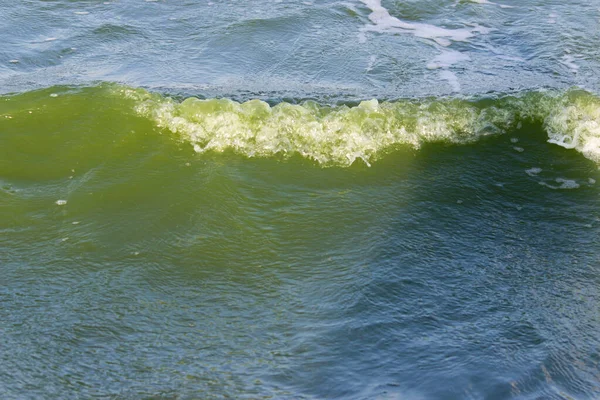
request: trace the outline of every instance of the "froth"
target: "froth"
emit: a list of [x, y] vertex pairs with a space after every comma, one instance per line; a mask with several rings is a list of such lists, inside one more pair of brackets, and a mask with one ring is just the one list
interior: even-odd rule
[[119, 89], [136, 100], [135, 111], [190, 142], [198, 153], [232, 151], [249, 156], [287, 156], [298, 154], [324, 165], [348, 166], [360, 159], [369, 164], [388, 151], [399, 146], [419, 147], [428, 142], [464, 143], [474, 141], [484, 135], [503, 133], [515, 129], [525, 121], [542, 125], [548, 132], [549, 142], [571, 149], [575, 149], [600, 164], [600, 99], [586, 92], [576, 90], [560, 94], [534, 92], [515, 97], [508, 97], [489, 101], [474, 101], [458, 99], [418, 100], [402, 100], [393, 102], [365, 101], [354, 107], [344, 105], [328, 106], [309, 101], [299, 104], [282, 103], [272, 106], [260, 100], [252, 100], [240, 103], [227, 99], [207, 99], [189, 98], [181, 102], [139, 89], [124, 89]]
[[387, 9], [383, 7], [380, 0], [361, 0], [371, 11], [369, 18], [372, 24], [363, 28], [364, 31], [405, 33], [409, 33], [417, 37], [431, 39], [443, 46], [449, 46], [452, 41], [465, 41], [474, 35], [474, 32], [478, 29], [448, 29], [424, 23], [411, 23], [403, 21], [391, 15]]
[[554, 108], [553, 112], [549, 113], [545, 121], [546, 127], [549, 137], [549, 142], [556, 144], [569, 149], [576, 149], [588, 158], [600, 164], [600, 100], [596, 97], [581, 91], [569, 94], [562, 99], [559, 106]]
[[555, 185], [542, 181], [539, 182], [539, 184], [555, 190], [561, 190], [578, 189], [580, 186], [576, 181], [563, 178], [556, 178], [555, 181], [557, 184]]

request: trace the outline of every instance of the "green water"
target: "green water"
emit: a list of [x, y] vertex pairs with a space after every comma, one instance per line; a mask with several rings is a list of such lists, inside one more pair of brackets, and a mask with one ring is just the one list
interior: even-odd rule
[[90, 87], [57, 87], [1, 97], [0, 107], [0, 353], [0, 390], [5, 398], [409, 398], [594, 398], [598, 396], [600, 310], [599, 237], [597, 141], [597, 97], [584, 91], [533, 93], [496, 99], [371, 102], [350, 105], [238, 103], [227, 100], [174, 99], [121, 85], [104, 84]]

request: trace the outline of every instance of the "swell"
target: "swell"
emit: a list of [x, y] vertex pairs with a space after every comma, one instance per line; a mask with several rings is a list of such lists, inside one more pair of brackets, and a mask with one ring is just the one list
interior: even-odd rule
[[294, 104], [283, 102], [273, 105], [260, 100], [237, 102], [226, 98], [200, 99], [192, 97], [181, 100], [142, 89], [113, 84], [102, 84], [94, 87], [82, 88], [53, 88], [0, 98], [0, 119], [5, 124], [10, 124], [13, 114], [26, 111], [33, 104], [44, 109], [47, 116], [53, 112], [65, 114], [64, 103], [57, 101], [65, 97], [71, 105], [88, 104], [87, 112], [93, 112], [96, 103], [125, 115], [145, 120], [163, 132], [171, 132], [177, 139], [191, 144], [197, 153], [231, 151], [250, 157], [287, 157], [298, 154], [325, 166], [349, 166], [360, 160], [370, 164], [396, 148], [409, 146], [416, 149], [426, 143], [441, 142], [456, 144], [471, 143], [484, 136], [510, 132], [520, 128], [524, 123], [537, 125], [545, 130], [549, 142], [579, 152], [600, 165], [600, 98], [583, 90], [525, 92], [519, 95], [482, 99], [455, 98], [439, 99], [416, 99], [389, 101], [367, 100], [355, 105], [328, 105], [310, 101]]

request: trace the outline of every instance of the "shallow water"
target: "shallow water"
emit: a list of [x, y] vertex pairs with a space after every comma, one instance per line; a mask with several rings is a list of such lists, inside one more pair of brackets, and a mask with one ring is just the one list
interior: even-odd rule
[[31, 1], [0, 5], [5, 24], [0, 29], [0, 148], [0, 394], [7, 399], [69, 398], [496, 399], [594, 399], [600, 397], [600, 171], [600, 127], [598, 6], [588, 2], [432, 1], [261, 2], [133, 1], [103, 2]]

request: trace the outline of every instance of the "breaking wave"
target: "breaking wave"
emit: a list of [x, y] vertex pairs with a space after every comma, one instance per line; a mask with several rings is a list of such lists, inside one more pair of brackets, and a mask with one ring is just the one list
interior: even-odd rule
[[139, 114], [150, 119], [159, 127], [171, 131], [192, 144], [197, 153], [231, 150], [249, 157], [263, 157], [298, 154], [324, 165], [348, 166], [360, 159], [368, 165], [387, 152], [399, 146], [419, 147], [428, 142], [469, 143], [489, 134], [500, 134], [520, 129], [523, 123], [539, 124], [548, 134], [548, 142], [573, 150], [600, 164], [600, 98], [588, 92], [574, 89], [564, 92], [540, 91], [492, 99], [429, 99], [382, 102], [375, 99], [361, 102], [357, 105], [324, 105], [311, 101], [294, 104], [283, 102], [273, 106], [261, 100], [250, 100], [242, 103], [227, 99], [200, 99], [193, 97], [180, 101], [141, 89], [114, 87], [121, 94], [135, 101], [134, 109]]

